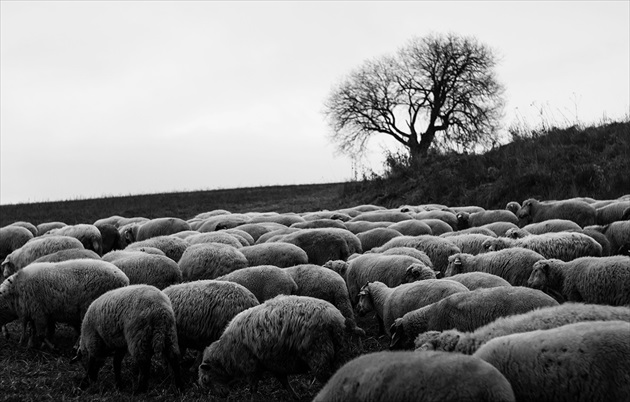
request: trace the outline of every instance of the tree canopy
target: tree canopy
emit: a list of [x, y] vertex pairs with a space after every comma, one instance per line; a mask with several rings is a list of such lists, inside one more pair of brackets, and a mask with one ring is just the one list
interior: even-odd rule
[[498, 61], [493, 51], [473, 38], [447, 34], [413, 38], [395, 54], [369, 60], [353, 71], [332, 91], [324, 106], [324, 112], [332, 129], [332, 138], [341, 152], [352, 155], [363, 153], [370, 138], [378, 134], [389, 135], [408, 149], [412, 160], [419, 161], [432, 146], [440, 150], [471, 150], [476, 147], [489, 148], [498, 140], [497, 130], [503, 107], [503, 86], [498, 82], [494, 69]]

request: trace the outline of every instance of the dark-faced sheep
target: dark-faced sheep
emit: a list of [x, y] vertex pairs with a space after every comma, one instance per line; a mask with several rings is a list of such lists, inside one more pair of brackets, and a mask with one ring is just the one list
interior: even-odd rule
[[[357, 237], [347, 230], [332, 228], [322, 228], [320, 229], [301, 229], [296, 232], [282, 236], [279, 241], [296, 245], [305, 251], [308, 256], [308, 263], [322, 265], [330, 260], [345, 260], [352, 254], [356, 252], [361, 252], [360, 241]], [[349, 241], [349, 236], [353, 236], [353, 242]]]

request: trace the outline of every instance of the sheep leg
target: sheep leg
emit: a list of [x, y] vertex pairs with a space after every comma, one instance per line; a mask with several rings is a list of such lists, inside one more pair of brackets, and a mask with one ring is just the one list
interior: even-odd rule
[[104, 364], [104, 359], [99, 359], [91, 355], [90, 355], [88, 359], [87, 366], [87, 371], [86, 375], [81, 382], [80, 387], [81, 389], [85, 389], [89, 386], [90, 382], [96, 382], [100, 369]]
[[134, 390], [134, 393], [142, 393], [147, 391], [148, 385], [148, 379], [150, 368], [150, 359], [143, 358], [142, 360], [137, 361], [138, 376], [137, 377], [137, 384]]
[[294, 400], [298, 400], [300, 399], [298, 395], [293, 388], [289, 382], [286, 374], [275, 373], [275, 376], [282, 385], [284, 388], [291, 396]]
[[165, 359], [168, 363], [172, 369], [174, 378], [175, 384], [178, 389], [183, 390], [183, 384], [180, 369], [180, 358], [179, 354], [175, 352], [176, 351], [171, 348], [165, 352]]
[[123, 389], [123, 384], [122, 380], [121, 371], [122, 361], [126, 352], [125, 349], [120, 349], [115, 351], [113, 359], [113, 366], [116, 384], [118, 389], [121, 390]]

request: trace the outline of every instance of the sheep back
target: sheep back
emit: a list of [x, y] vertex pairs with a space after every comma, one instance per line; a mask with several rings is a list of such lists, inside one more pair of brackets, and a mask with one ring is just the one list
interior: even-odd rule
[[287, 243], [262, 243], [260, 244], [244, 247], [239, 250], [247, 259], [249, 266], [272, 265], [282, 268], [308, 263], [308, 255], [303, 249], [293, 244]]
[[470, 290], [474, 290], [482, 288], [487, 288], [505, 286], [513, 286], [508, 281], [496, 275], [484, 272], [475, 271], [477, 272], [471, 272], [458, 274], [448, 277], [448, 280], [459, 282], [465, 286]]
[[589, 204], [583, 201], [575, 200], [568, 200], [548, 202], [544, 203], [534, 199], [525, 200], [517, 213], [519, 220], [519, 226], [523, 226], [527, 224], [540, 222], [551, 219], [563, 219], [570, 220], [576, 223], [581, 227], [596, 224], [596, 210]]
[[145, 284], [154, 286], [159, 289], [163, 289], [171, 285], [182, 282], [182, 273], [177, 263], [165, 256], [143, 253], [132, 253], [131, 255], [117, 259], [112, 262], [115, 265], [127, 275], [131, 284]]
[[136, 250], [147, 247], [157, 248], [163, 252], [168, 257], [177, 262], [179, 261], [189, 245], [188, 241], [172, 236], [157, 236], [144, 240], [135, 242], [126, 247], [125, 250]]
[[10, 225], [0, 228], [0, 262], [4, 261], [6, 257], [14, 251], [20, 248], [30, 240], [34, 238], [33, 234], [27, 229], [21, 226]]
[[208, 243], [206, 244], [199, 244], [188, 247], [178, 262], [182, 272], [183, 280], [190, 281], [204, 279], [213, 279], [231, 272], [248, 266], [247, 258], [237, 249], [228, 245], [217, 243]]
[[272, 298], [281, 294], [288, 295], [297, 294], [298, 286], [290, 274], [283, 269], [272, 265], [261, 265], [252, 267], [240, 268], [216, 279], [220, 281], [231, 281], [239, 284], [251, 291], [260, 303]]
[[20, 248], [14, 251], [5, 258], [1, 265], [2, 267], [4, 276], [7, 277], [12, 274], [21, 269], [42, 256], [66, 249], [84, 249], [83, 244], [76, 238], [68, 236], [51, 236], [47, 237], [37, 237], [30, 240]]
[[190, 224], [182, 219], [171, 217], [160, 217], [145, 222], [139, 227], [136, 238], [136, 241], [141, 241], [160, 236], [165, 236], [188, 230], [192, 230]]
[[443, 274], [446, 270], [448, 266], [448, 258], [452, 255], [461, 252], [459, 248], [452, 242], [446, 238], [429, 235], [424, 235], [420, 236], [401, 236], [394, 238], [386, 243], [382, 246], [371, 250], [375, 253], [380, 253], [394, 247], [412, 247], [424, 252], [429, 256], [433, 264], [433, 268]]

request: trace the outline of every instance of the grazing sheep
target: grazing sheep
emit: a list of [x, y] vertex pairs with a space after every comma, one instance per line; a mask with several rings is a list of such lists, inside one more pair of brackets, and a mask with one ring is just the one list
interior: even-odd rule
[[596, 225], [606, 225], [616, 221], [619, 221], [623, 220], [624, 211], [630, 207], [630, 201], [617, 201], [605, 206], [596, 209]]
[[425, 265], [430, 268], [433, 268], [433, 264], [431, 260], [426, 253], [415, 248], [409, 247], [394, 247], [384, 251], [379, 254], [384, 255], [402, 255], [412, 257], [417, 259], [421, 261]]
[[[347, 229], [352, 233], [356, 234], [377, 228], [383, 228], [392, 226], [394, 224], [391, 222], [386, 222], [384, 221], [380, 222], [358, 221], [354, 222], [350, 221], [344, 223]], [[406, 220], [401, 222], [407, 222]]]
[[[255, 243], [255, 239], [247, 232], [246, 231], [235, 228], [230, 228], [232, 229], [225, 229], [222, 231], [236, 237], [242, 243], [243, 247], [248, 246], [254, 245]], [[241, 239], [245, 240], [245, 242], [242, 242]]]
[[541, 202], [535, 199], [529, 199], [523, 202], [522, 207], [518, 210], [517, 214], [519, 221], [519, 226], [540, 222], [551, 219], [563, 219], [570, 220], [582, 227], [596, 224], [596, 209], [584, 201], [570, 200], [547, 202]]
[[576, 230], [576, 232], [584, 234], [591, 237], [601, 245], [602, 249], [602, 256], [608, 256], [613, 255], [611, 252], [611, 247], [610, 243], [608, 239], [604, 234], [597, 230], [593, 229], [593, 227], [587, 227], [583, 229]]
[[238, 226], [234, 228], [245, 232], [249, 234], [253, 239], [255, 244], [260, 237], [264, 234], [276, 230], [286, 228], [284, 225], [269, 223], [247, 223]]
[[0, 228], [0, 262], [4, 261], [7, 256], [16, 250], [20, 248], [30, 240], [34, 238], [31, 232], [27, 229], [21, 226], [14, 226], [11, 225]]
[[261, 265], [238, 269], [215, 279], [218, 281], [228, 281], [240, 284], [246, 288], [252, 293], [260, 303], [272, 298], [281, 294], [288, 295], [297, 294], [298, 286], [292, 277], [290, 273], [283, 269], [272, 265]]
[[583, 257], [567, 262], [555, 259], [538, 261], [534, 266], [528, 282], [528, 286], [545, 291], [560, 300], [599, 304], [620, 305], [630, 304], [630, 257], [624, 256], [611, 256], [609, 257]]
[[201, 225], [194, 229], [200, 232], [208, 232], [217, 231], [217, 230], [234, 228], [247, 223], [251, 222], [251, 217], [243, 214], [226, 214], [222, 215], [219, 215], [205, 219]]
[[37, 237], [39, 234], [36, 226], [29, 222], [22, 221], [18, 221], [10, 224], [9, 226], [18, 226], [23, 227], [30, 231], [33, 236], [33, 237]]
[[[163, 290], [171, 301], [175, 316], [177, 328], [177, 333], [180, 350], [183, 354], [186, 349], [193, 349], [201, 352], [214, 341], [218, 340], [221, 334], [232, 318], [242, 311], [260, 304], [255, 296], [245, 287], [237, 283], [229, 281], [205, 280], [200, 280], [170, 286]], [[201, 363], [201, 353], [200, 353], [198, 363]]]
[[37, 228], [37, 232], [36, 236], [40, 236], [45, 234], [51, 230], [56, 229], [62, 228], [69, 225], [65, 224], [67, 223], [55, 221], [53, 222], [46, 222], [38, 224], [36, 228]]
[[470, 214], [465, 212], [461, 212], [456, 215], [458, 222], [458, 229], [460, 230], [472, 227], [477, 227], [486, 225], [490, 223], [501, 222], [508, 222], [516, 225], [518, 223], [518, 219], [516, 215], [510, 211], [505, 209], [500, 210], [486, 210]]
[[466, 212], [470, 214], [471, 213], [480, 212], [485, 210], [485, 208], [478, 206], [455, 206], [457, 207], [453, 207], [449, 208], [455, 215], [460, 212]]
[[390, 349], [409, 349], [413, 347], [413, 342], [419, 334], [429, 331], [442, 331], [450, 329], [456, 329], [460, 331], [472, 331], [501, 317], [524, 313], [542, 307], [559, 305], [554, 299], [541, 291], [519, 286], [510, 287], [496, 287], [456, 293], [437, 302], [407, 313], [401, 318], [396, 319], [391, 329], [392, 336]]
[[500, 318], [471, 332], [462, 332], [455, 330], [449, 330], [441, 332], [435, 331], [429, 331], [419, 335], [415, 341], [416, 350], [436, 350], [469, 354], [473, 354], [484, 344], [492, 339], [502, 336], [518, 333], [555, 328], [572, 323], [587, 321], [609, 321], [616, 320], [630, 322], [630, 308], [613, 306], [577, 303], [566, 303], [561, 305], [541, 308], [524, 313]]
[[101, 259], [104, 261], [113, 262], [114, 260], [141, 253], [158, 255], [165, 256], [165, 254], [162, 250], [152, 247], [143, 247], [138, 249], [126, 250], [115, 250], [108, 253], [104, 255]]
[[423, 219], [419, 221], [426, 224], [431, 228], [431, 233], [435, 236], [439, 236], [445, 233], [448, 233], [453, 231], [452, 227], [447, 223], [440, 219]]
[[376, 247], [380, 247], [388, 241], [395, 237], [402, 236], [400, 232], [390, 228], [376, 228], [360, 233], [356, 235], [359, 239], [361, 243], [362, 250], [366, 252]]
[[484, 250], [482, 246], [485, 241], [488, 240], [494, 239], [497, 237], [474, 233], [469, 233], [467, 234], [462, 234], [458, 235], [448, 236], [447, 239], [452, 242], [460, 249], [461, 253], [465, 253], [475, 255], [480, 253]]
[[[446, 237], [446, 238], [463, 235], [471, 234], [475, 234], [482, 235], [490, 237], [497, 237], [497, 234], [493, 231], [485, 227], [471, 227], [471, 228], [455, 231], [447, 232], [440, 235], [440, 237]], [[504, 223], [503, 221], [499, 223]], [[516, 227], [515, 225], [512, 227]]]
[[313, 264], [304, 264], [284, 269], [293, 279], [297, 285], [296, 295], [301, 296], [308, 296], [324, 300], [335, 306], [345, 318], [346, 327], [350, 332], [360, 336], [365, 335], [365, 331], [357, 326], [344, 279], [337, 273], [329, 269]]
[[168, 257], [177, 262], [179, 261], [189, 245], [188, 241], [172, 236], [160, 236], [140, 241], [134, 242], [124, 249], [130, 251], [150, 247], [160, 249]]
[[76, 224], [78, 225], [66, 226], [58, 229], [54, 229], [46, 233], [44, 236], [69, 236], [78, 239], [83, 245], [85, 249], [88, 249], [93, 251], [102, 256], [103, 245], [101, 233], [96, 226], [89, 224]]
[[227, 385], [232, 379], [245, 378], [249, 383], [252, 396], [257, 395], [258, 381], [264, 371], [270, 371], [294, 398], [299, 399], [288, 381], [287, 375], [307, 372], [313, 372], [318, 380], [322, 382], [327, 381], [331, 374], [343, 363], [347, 346], [344, 319], [338, 309], [328, 302], [314, 298], [302, 296], [279, 296], [262, 304], [239, 313], [229, 324], [219, 339], [206, 348], [203, 355], [203, 361], [199, 368], [199, 384], [210, 388], [224, 398], [229, 392]]
[[282, 268], [308, 263], [308, 255], [304, 250], [294, 244], [286, 243], [262, 243], [256, 245], [240, 248], [239, 251], [246, 257], [249, 266], [268, 265], [273, 265]]
[[286, 235], [297, 232], [303, 229], [291, 228], [286, 227], [284, 228], [272, 230], [260, 236], [257, 240], [255, 244], [261, 244], [271, 242], [275, 242], [282, 238], [285, 234]]
[[190, 281], [204, 279], [213, 279], [241, 268], [247, 267], [248, 263], [246, 257], [237, 249], [231, 246], [219, 243], [207, 243], [205, 244], [199, 244], [188, 247], [179, 261], [179, 265], [181, 269], [184, 281]]
[[106, 254], [113, 250], [124, 249], [128, 245], [121, 237], [119, 230], [114, 225], [110, 224], [97, 224], [93, 225], [98, 229], [101, 234], [102, 244], [102, 255]]
[[458, 226], [458, 220], [455, 213], [443, 210], [433, 210], [429, 211], [423, 211], [415, 214], [413, 218], [421, 221], [428, 219], [438, 219], [443, 221], [449, 225], [453, 231], [457, 230]]
[[331, 228], [347, 229], [344, 223], [338, 220], [332, 219], [319, 219], [315, 220], [310, 220], [303, 222], [297, 222], [289, 226], [291, 227], [301, 229], [320, 228], [333, 227]]
[[602, 254], [602, 247], [596, 240], [589, 236], [581, 233], [571, 232], [550, 232], [539, 235], [531, 235], [516, 239], [504, 238], [489, 239], [483, 243], [483, 249], [489, 251], [496, 251], [508, 248], [518, 247], [532, 250], [540, 254], [546, 258], [555, 258], [567, 261], [586, 256], [595, 256], [600, 257]]
[[448, 280], [459, 282], [465, 286], [470, 290], [475, 290], [481, 288], [487, 288], [505, 286], [512, 286], [509, 282], [499, 276], [484, 272], [480, 272], [471, 272], [458, 274], [448, 277]]
[[337, 273], [338, 274], [346, 281], [347, 272], [348, 266], [348, 262], [341, 260], [331, 260], [324, 264], [323, 267], [331, 270]]
[[91, 250], [81, 249], [67, 249], [65, 250], [61, 250], [54, 253], [43, 256], [33, 261], [33, 263], [46, 262], [59, 262], [76, 259], [93, 259], [100, 260], [101, 258], [97, 253]]
[[[125, 218], [119, 215], [112, 215], [112, 216], [96, 220], [93, 224], [96, 226], [105, 225], [111, 225], [115, 227], [120, 227], [119, 223], [121, 219], [125, 219]], [[38, 227], [39, 229], [39, 224]]]
[[380, 253], [394, 247], [412, 247], [424, 252], [429, 256], [433, 264], [433, 268], [437, 271], [444, 273], [448, 266], [448, 257], [461, 251], [453, 242], [445, 238], [427, 235], [413, 237], [409, 236], [402, 236], [394, 238], [386, 243], [382, 246], [371, 250], [376, 253]]
[[529, 224], [521, 228], [531, 234], [541, 234], [551, 232], [574, 231], [578, 231], [582, 228], [576, 223], [570, 220], [564, 219], [551, 219], [543, 221]]
[[182, 231], [191, 230], [190, 224], [182, 219], [171, 217], [163, 217], [152, 219], [144, 223], [139, 227], [136, 238], [136, 241], [143, 241], [154, 237], [171, 235]]
[[[355, 252], [361, 252], [360, 245], [360, 240], [353, 234], [346, 230], [331, 228], [323, 228], [319, 229], [300, 229], [299, 231], [282, 236], [279, 241], [286, 243], [293, 244], [303, 249], [308, 254], [308, 262], [312, 264], [321, 265], [330, 260], [346, 260], [349, 256]], [[355, 242], [349, 243], [349, 236], [353, 236]]]
[[544, 257], [532, 250], [520, 248], [511, 248], [502, 250], [475, 255], [461, 253], [455, 254], [449, 257], [449, 262], [448, 267], [445, 273], [445, 277], [453, 276], [457, 274], [471, 272], [484, 272], [498, 276], [504, 279], [514, 286], [526, 286], [535, 262], [545, 259]]
[[307, 221], [311, 221], [325, 219], [335, 220], [343, 222], [349, 221], [352, 217], [350, 215], [342, 213], [338, 211], [332, 211], [324, 210], [326, 211], [310, 212], [306, 213], [302, 215], [302, 218]]
[[120, 390], [122, 386], [121, 365], [127, 351], [134, 361], [138, 371], [134, 392], [143, 392], [147, 390], [150, 371], [151, 359], [154, 353], [162, 354], [174, 373], [175, 382], [178, 388], [183, 388], [179, 370], [180, 352], [178, 346], [177, 331], [175, 317], [170, 300], [165, 294], [153, 286], [145, 285], [133, 285], [109, 291], [96, 299], [88, 308], [81, 326], [81, 336], [75, 360], [85, 360], [86, 375], [81, 384], [84, 389], [91, 382], [96, 382], [98, 374], [107, 357], [113, 353], [113, 364], [116, 384]]
[[402, 284], [392, 288], [379, 281], [369, 282], [360, 289], [358, 300], [357, 311], [360, 316], [364, 316], [372, 311], [376, 311], [379, 327], [386, 335], [390, 336], [390, 329], [395, 319], [402, 317], [406, 313], [423, 307], [436, 302], [446, 297], [459, 292], [469, 292], [468, 288], [457, 282], [447, 280], [427, 279], [410, 283]]
[[129, 279], [130, 284], [145, 284], [154, 286], [161, 290], [171, 285], [182, 282], [182, 273], [177, 263], [165, 256], [145, 253], [132, 253], [131, 255], [114, 260], [112, 263], [125, 273]]
[[506, 402], [515, 401], [511, 385], [495, 367], [481, 359], [470, 356], [435, 352], [382, 351], [362, 355], [350, 361], [340, 368], [320, 391], [313, 402], [375, 402], [408, 401], [436, 402], [440, 401], [473, 401]]
[[431, 227], [426, 223], [415, 219], [407, 220], [391, 224], [386, 227], [397, 231], [403, 235], [408, 236], [433, 235]]
[[39, 237], [31, 239], [20, 248], [14, 251], [5, 258], [1, 265], [3, 272], [5, 278], [16, 272], [42, 256], [62, 250], [75, 248], [80, 249], [84, 249], [83, 244], [76, 238], [68, 236], [51, 236], [47, 237]]
[[414, 218], [408, 213], [404, 213], [399, 211], [391, 210], [376, 210], [374, 211], [370, 211], [364, 212], [352, 218], [350, 222], [364, 221], [375, 222], [391, 222], [393, 223], [411, 219]]
[[507, 203], [505, 209], [511, 212], [516, 215], [518, 211], [521, 207], [520, 203], [519, 203], [515, 201], [512, 201]]
[[26, 342], [26, 329], [30, 322], [34, 328], [28, 346], [38, 348], [44, 340], [49, 347], [54, 348], [50, 340], [56, 322], [67, 323], [79, 331], [82, 319], [91, 302], [106, 291], [128, 285], [129, 281], [125, 274], [112, 264], [99, 260], [84, 259], [52, 263], [34, 263], [20, 270], [5, 280], [0, 287], [0, 327], [18, 317], [22, 322], [22, 343]]
[[234, 236], [224, 232], [225, 231], [219, 232], [209, 232], [194, 234], [187, 237], [185, 239], [190, 245], [208, 243], [220, 243], [229, 245], [236, 248], [240, 248], [243, 247], [242, 243]]
[[596, 230], [605, 235], [605, 236], [609, 242], [611, 251], [610, 250], [610, 255], [623, 254], [623, 250], [627, 251], [630, 244], [630, 221], [627, 220], [623, 221], [617, 221], [604, 226], [595, 225], [585, 228], [586, 229]]
[[403, 282], [406, 283], [425, 280], [430, 279], [437, 279], [436, 271], [432, 270], [431, 265], [426, 265], [423, 263], [413, 263], [407, 268]]
[[506, 231], [512, 228], [517, 228], [519, 227], [515, 224], [510, 222], [493, 222], [495, 223], [491, 223], [484, 225], [480, 226], [480, 228], [483, 228], [491, 230], [496, 236], [500, 237], [505, 235]]
[[282, 224], [283, 225], [289, 227], [296, 223], [304, 223], [305, 221], [302, 217], [296, 214], [292, 213], [281, 214], [273, 212], [275, 213], [260, 214], [251, 218], [250, 223], [267, 223], [269, 222]]
[[591, 402], [626, 401], [630, 399], [630, 323], [619, 321], [593, 321], [575, 323], [552, 329], [528, 332], [499, 337], [491, 340], [480, 348], [474, 355], [488, 362], [497, 368], [511, 384], [517, 400], [542, 401], [586, 401]]

